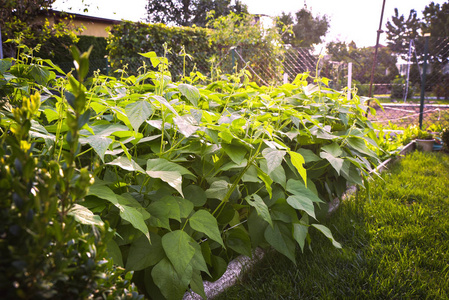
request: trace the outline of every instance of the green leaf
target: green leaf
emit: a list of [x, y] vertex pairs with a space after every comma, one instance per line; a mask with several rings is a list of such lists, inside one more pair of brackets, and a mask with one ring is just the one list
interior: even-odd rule
[[319, 224], [312, 224], [311, 226], [315, 227], [317, 229], [323, 233], [327, 238], [331, 240], [334, 247], [338, 248], [342, 248], [341, 244], [336, 241], [333, 237], [332, 233], [331, 233], [330, 229], [323, 225]]
[[190, 185], [185, 188], [184, 189], [184, 197], [194, 204], [194, 206], [198, 207], [202, 206], [206, 203], [207, 199], [207, 197], [205, 191], [200, 187], [196, 185]]
[[180, 230], [176, 230], [165, 234], [162, 238], [162, 246], [168, 258], [176, 271], [179, 275], [183, 274], [185, 270], [190, 263], [195, 253], [195, 249], [190, 244], [192, 238], [185, 232]]
[[281, 165], [284, 157], [286, 153], [286, 151], [277, 150], [275, 149], [267, 148], [262, 151], [262, 156], [266, 159], [267, 163], [268, 175], [270, 175], [275, 169]]
[[124, 205], [118, 204], [114, 205], [119, 209], [121, 218], [127, 221], [135, 228], [141, 231], [148, 239], [150, 242], [150, 237], [147, 225], [144, 221], [144, 218], [142, 214], [136, 208]]
[[303, 165], [305, 162], [305, 161], [302, 155], [296, 152], [290, 151], [288, 152], [291, 158], [291, 161], [306, 184], [307, 186], [307, 172]]
[[30, 74], [37, 83], [41, 85], [45, 85], [51, 78], [51, 72], [44, 67], [43, 67], [39, 65], [33, 64], [31, 68], [30, 69]]
[[187, 84], [180, 84], [178, 87], [179, 91], [196, 107], [198, 106], [198, 101], [200, 98], [200, 94], [199, 90], [195, 87], [191, 85]]
[[305, 161], [305, 163], [313, 162], [321, 160], [319, 156], [318, 156], [312, 151], [308, 149], [302, 148], [301, 148], [297, 150], [298, 153], [302, 155]]
[[247, 153], [247, 151], [245, 147], [240, 145], [228, 144], [222, 143], [222, 147], [225, 152], [231, 159], [233, 161], [238, 165], [239, 165], [245, 162], [245, 157]]
[[240, 228], [236, 227], [226, 232], [226, 245], [231, 249], [237, 252], [246, 256], [250, 257], [252, 256], [252, 252], [251, 241], [249, 236], [247, 232]]
[[330, 154], [335, 157], [341, 156], [343, 153], [343, 152], [340, 146], [335, 142], [332, 143], [321, 147], [321, 151], [322, 150]]
[[356, 150], [362, 153], [371, 157], [375, 157], [376, 159], [377, 155], [374, 152], [367, 147], [364, 139], [362, 138], [352, 137], [348, 137], [346, 140], [349, 145]]
[[128, 118], [133, 128], [136, 133], [138, 131], [140, 126], [143, 122], [150, 117], [153, 112], [153, 111], [152, 107], [150, 103], [144, 100], [140, 101], [137, 101], [133, 103], [128, 104], [125, 108], [125, 111]]
[[153, 278], [154, 282], [160, 290], [164, 297], [169, 300], [177, 300], [181, 299], [185, 293], [192, 278], [193, 269], [192, 269], [191, 265], [180, 273], [176, 271], [174, 267], [167, 258], [164, 258], [152, 269], [151, 274], [152, 279]]
[[313, 202], [305, 195], [292, 195], [287, 198], [287, 203], [295, 209], [305, 211], [307, 214], [316, 219]]
[[272, 189], [271, 184], [272, 186], [273, 181], [268, 175], [259, 168], [257, 168], [257, 173], [259, 178], [265, 183], [265, 187], [266, 187], [268, 194], [269, 192], [270, 197], [272, 197]]
[[212, 199], [216, 199], [223, 200], [225, 196], [230, 188], [231, 185], [227, 182], [223, 180], [217, 180], [212, 183], [209, 189], [207, 189], [205, 193], [206, 193], [207, 198]]
[[115, 205], [119, 203], [118, 202], [116, 195], [109, 187], [95, 183], [91, 186], [90, 185], [87, 195], [91, 195], [96, 196], [99, 198], [107, 200]]
[[249, 205], [250, 205], [256, 209], [258, 215], [260, 216], [273, 227], [273, 223], [267, 206], [263, 200], [260, 196], [256, 194], [252, 194], [252, 195], [245, 197], [245, 199]]
[[293, 235], [295, 239], [299, 245], [301, 249], [301, 251], [304, 251], [305, 242], [308, 234], [308, 226], [301, 223], [294, 223], [293, 226]]
[[276, 250], [284, 255], [292, 261], [296, 266], [295, 255], [295, 244], [291, 236], [292, 235], [291, 231], [285, 224], [278, 222], [274, 222], [274, 227], [268, 226], [266, 229], [264, 235], [267, 242]]
[[339, 176], [340, 174], [340, 172], [344, 162], [344, 159], [335, 157], [330, 153], [325, 152], [321, 152], [320, 154], [321, 158], [326, 159], [332, 166], [336, 171]]
[[[122, 255], [120, 248], [114, 240], [110, 240], [107, 244], [107, 252], [110, 258], [113, 260], [114, 264], [120, 266], [120, 267], [124, 267]], [[146, 240], [146, 239], [143, 235], [142, 238]]]
[[301, 181], [292, 179], [291, 179], [287, 181], [287, 186], [286, 190], [291, 193], [297, 195], [303, 195], [308, 197], [311, 201], [316, 202], [323, 202], [320, 198], [304, 185]]
[[191, 286], [192, 291], [199, 295], [204, 299], [207, 299], [204, 288], [203, 280], [200, 272], [193, 272], [192, 277], [192, 279], [190, 283], [190, 288]]
[[91, 146], [101, 159], [104, 163], [104, 156], [110, 144], [114, 141], [110, 138], [95, 135], [93, 136], [88, 136], [90, 137], [80, 139], [81, 144], [82, 143], [87, 143]]
[[185, 137], [189, 137], [195, 133], [199, 128], [198, 126], [192, 125], [191, 120], [192, 117], [188, 115], [183, 115], [185, 116], [176, 116], [173, 120], [175, 124], [178, 128], [178, 131], [182, 133]]
[[119, 209], [121, 218], [129, 222], [135, 228], [142, 232], [149, 240], [150, 238], [148, 228], [144, 221], [145, 219], [141, 212], [139, 212], [136, 208], [132, 207], [126, 205], [127, 203], [126, 199], [123, 200], [121, 196], [115, 194], [109, 187], [102, 185], [96, 184], [94, 183], [91, 187], [90, 185], [87, 195], [92, 195], [102, 199], [104, 199], [112, 203]]
[[224, 247], [225, 247], [222, 239], [220, 233], [218, 226], [217, 221], [210, 213], [205, 210], [198, 210], [190, 217], [189, 222], [190, 226], [195, 230], [203, 233], [213, 240], [217, 242]]
[[161, 237], [156, 234], [151, 232], [150, 235], [151, 241], [151, 245], [148, 240], [148, 239], [142, 236], [137, 239], [132, 243], [128, 254], [128, 258], [126, 262], [126, 269], [136, 271], [142, 270], [148, 267], [155, 265], [165, 257], [165, 253], [163, 249], [162, 244]]
[[136, 171], [141, 173], [145, 173], [145, 171], [133, 160], [129, 160], [128, 157], [125, 156], [121, 156], [112, 161], [108, 163], [105, 164], [109, 165], [113, 165], [118, 166], [123, 169], [131, 172]]
[[100, 216], [94, 214], [87, 208], [81, 205], [75, 203], [69, 211], [68, 214], [69, 215], [73, 216], [76, 221], [80, 223], [85, 225], [89, 225], [104, 226], [104, 222], [101, 220]]
[[166, 196], [161, 199], [150, 204], [147, 208], [152, 217], [150, 220], [150, 225], [157, 227], [163, 227], [170, 230], [169, 219], [174, 219], [181, 223], [181, 213], [178, 201], [172, 196]]
[[183, 196], [182, 187], [182, 175], [194, 175], [185, 168], [177, 164], [162, 158], [157, 158], [155, 159], [151, 159], [147, 160], [147, 167], [146, 172], [150, 177], [155, 178], [159, 178], [174, 188]]

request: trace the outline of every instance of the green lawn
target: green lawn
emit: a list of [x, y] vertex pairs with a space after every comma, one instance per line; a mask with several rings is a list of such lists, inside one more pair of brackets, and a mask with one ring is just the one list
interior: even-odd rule
[[371, 182], [371, 201], [363, 191], [343, 203], [337, 212], [324, 223], [332, 229], [336, 239], [343, 244], [343, 250], [333, 248], [330, 241], [317, 232], [312, 232], [312, 251], [298, 252], [296, 266], [280, 254], [271, 252], [250, 271], [245, 274], [238, 284], [227, 290], [216, 299], [449, 299], [449, 156], [442, 153], [431, 154], [414, 152], [392, 167], [390, 172], [383, 173], [381, 177]]

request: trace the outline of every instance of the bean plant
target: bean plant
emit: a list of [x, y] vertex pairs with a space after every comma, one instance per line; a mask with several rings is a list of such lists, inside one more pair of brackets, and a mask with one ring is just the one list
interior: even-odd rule
[[[123, 71], [116, 73], [116, 77], [97, 75], [84, 83], [70, 75], [46, 81], [51, 74], [62, 71], [49, 63], [45, 67], [49, 74], [42, 72], [43, 84], [33, 86], [41, 95], [40, 107], [31, 122], [30, 136], [36, 145], [33, 155], [44, 158], [51, 154], [64, 163], [91, 175], [95, 179], [80, 204], [82, 212], [110, 226], [117, 234], [108, 244], [108, 256], [117, 265], [134, 272], [133, 280], [141, 292], [152, 298], [180, 299], [186, 291], [192, 290], [205, 298], [203, 280], [217, 280], [224, 272], [229, 262], [238, 255], [252, 256], [254, 249], [272, 247], [294, 262], [297, 245], [302, 251], [312, 243], [308, 231], [311, 226], [317, 228], [337, 247], [342, 247], [333, 237], [330, 230], [319, 222], [320, 216], [325, 215], [330, 202], [342, 196], [348, 185], [364, 185], [379, 160], [376, 154], [378, 147], [373, 128], [365, 116], [367, 99], [354, 94], [349, 101], [345, 91], [330, 90], [327, 78], [311, 78], [307, 73], [298, 75], [293, 82], [279, 86], [260, 86], [251, 81], [247, 73], [224, 75], [210, 82], [201, 73], [192, 73], [173, 83], [167, 59], [149, 51], [143, 54], [158, 71], [147, 71], [143, 67], [138, 75], [128, 76]], [[4, 60], [0, 64], [2, 92], [8, 87], [4, 100], [12, 101], [20, 88], [15, 83], [19, 78], [13, 74], [14, 64]], [[0, 124], [5, 131], [10, 125], [10, 115], [4, 114]], [[77, 139], [79, 147], [74, 149], [72, 145]]]

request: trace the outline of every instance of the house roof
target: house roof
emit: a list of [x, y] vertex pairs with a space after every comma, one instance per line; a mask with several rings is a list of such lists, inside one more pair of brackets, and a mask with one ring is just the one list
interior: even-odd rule
[[66, 12], [50, 9], [46, 10], [42, 10], [41, 14], [45, 16], [54, 16], [57, 18], [71, 17], [76, 20], [83, 21], [98, 22], [110, 24], [119, 24], [120, 22], [119, 20], [97, 17], [85, 15], [74, 13]]

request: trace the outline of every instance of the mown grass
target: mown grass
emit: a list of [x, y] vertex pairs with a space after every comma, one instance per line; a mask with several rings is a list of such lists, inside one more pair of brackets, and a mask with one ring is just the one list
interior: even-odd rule
[[371, 201], [364, 191], [344, 202], [336, 213], [324, 223], [332, 229], [337, 240], [343, 244], [343, 249], [333, 248], [329, 240], [312, 229], [313, 240], [312, 251], [297, 252], [297, 266], [283, 256], [272, 252], [268, 253], [262, 261], [244, 275], [236, 285], [226, 290], [217, 299], [449, 299], [449, 156], [441, 153], [430, 153], [414, 152], [392, 167], [390, 172], [382, 174], [382, 179], [377, 179], [371, 182]]

